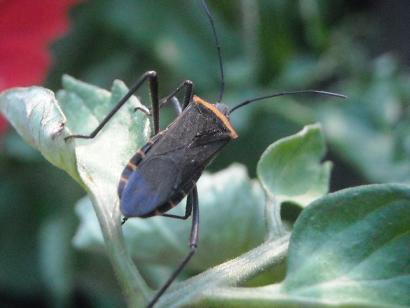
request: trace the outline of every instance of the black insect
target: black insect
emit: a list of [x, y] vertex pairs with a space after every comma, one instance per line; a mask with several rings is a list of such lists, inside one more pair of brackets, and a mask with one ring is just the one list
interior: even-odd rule
[[[90, 139], [95, 137], [98, 133], [112, 117], [143, 84], [148, 81], [151, 97], [152, 107], [149, 113], [153, 118], [154, 136], [130, 159], [121, 176], [118, 188], [118, 195], [120, 199], [120, 209], [124, 217], [122, 224], [129, 218], [134, 217], [146, 218], [157, 215], [184, 220], [193, 215], [189, 243], [190, 251], [171, 276], [156, 294], [147, 307], [152, 307], [171, 284], [189, 261], [196, 251], [198, 242], [199, 220], [198, 195], [196, 185], [197, 181], [206, 167], [229, 141], [236, 139], [238, 135], [232, 126], [229, 117], [232, 112], [241, 107], [250, 103], [273, 97], [292, 94], [311, 93], [334, 96], [344, 98], [343, 95], [323, 91], [311, 90], [284, 92], [254, 98], [243, 102], [230, 109], [227, 105], [221, 103], [224, 90], [224, 73], [219, 43], [212, 17], [204, 0], [200, 0], [211, 25], [217, 49], [221, 78], [221, 86], [218, 103], [214, 104], [209, 103], [193, 94], [193, 83], [187, 79], [174, 92], [159, 101], [157, 73], [153, 71], [149, 71], [143, 74], [128, 92], [90, 135], [72, 135], [65, 138], [79, 138]], [[159, 109], [170, 101], [176, 106], [179, 116], [165, 129], [160, 132], [159, 117]], [[180, 216], [165, 213], [176, 205], [187, 195], [185, 215]], [[184, 97], [181, 105], [176, 95], [184, 91]]]

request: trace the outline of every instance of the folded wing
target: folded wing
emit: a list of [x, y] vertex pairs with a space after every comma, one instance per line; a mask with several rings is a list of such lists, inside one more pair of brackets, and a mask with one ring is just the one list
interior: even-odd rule
[[178, 186], [178, 181], [180, 172], [173, 160], [164, 156], [150, 158], [145, 161], [130, 176], [127, 183], [122, 192], [120, 206], [122, 214], [127, 217], [140, 217], [149, 216], [164, 203], [168, 202], [170, 197], [175, 193], [175, 190]]

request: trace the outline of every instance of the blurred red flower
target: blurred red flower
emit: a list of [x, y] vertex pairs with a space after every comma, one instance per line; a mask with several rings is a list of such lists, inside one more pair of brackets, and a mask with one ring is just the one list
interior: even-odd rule
[[[80, 0], [44, 0], [40, 1], [24, 0], [0, 0], [0, 91], [10, 87], [21, 86], [27, 86], [42, 83], [45, 77], [51, 62], [51, 58], [48, 49], [49, 43], [67, 30], [68, 24], [67, 14], [69, 7], [77, 3]], [[6, 121], [0, 115], [0, 135], [6, 131], [7, 127]]]
[[5, 119], [0, 115], [0, 136], [6, 132], [7, 130], [7, 123]]

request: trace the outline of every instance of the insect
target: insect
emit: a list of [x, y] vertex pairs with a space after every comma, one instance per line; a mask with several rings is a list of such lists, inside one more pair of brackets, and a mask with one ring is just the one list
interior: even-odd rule
[[[224, 72], [220, 46], [212, 17], [205, 1], [201, 0], [202, 6], [209, 20], [213, 33], [217, 50], [221, 80], [221, 87], [219, 97], [216, 104], [212, 104], [194, 95], [193, 83], [187, 80], [180, 84], [172, 93], [160, 100], [158, 93], [158, 80], [156, 71], [145, 72], [90, 135], [71, 135], [65, 139], [76, 138], [93, 139], [111, 118], [144, 83], [148, 82], [152, 106], [148, 114], [153, 118], [154, 135], [129, 161], [122, 173], [118, 187], [118, 195], [120, 199], [120, 209], [124, 217], [122, 223], [132, 217], [145, 218], [158, 215], [171, 218], [184, 220], [192, 216], [192, 222], [189, 243], [190, 250], [171, 276], [159, 290], [147, 306], [152, 307], [175, 279], [192, 257], [197, 249], [199, 236], [199, 212], [198, 195], [196, 183], [205, 168], [217, 155], [225, 145], [239, 136], [230, 122], [230, 115], [236, 110], [248, 104], [270, 98], [291, 94], [312, 93], [345, 98], [343, 95], [324, 91], [310, 90], [275, 93], [246, 100], [231, 108], [221, 102], [224, 90]], [[165, 129], [160, 132], [159, 114], [160, 108], [169, 103], [173, 103], [178, 111], [178, 117]], [[181, 216], [166, 213], [177, 205], [187, 195], [185, 214]], [[176, 97], [183, 93], [182, 104]]]

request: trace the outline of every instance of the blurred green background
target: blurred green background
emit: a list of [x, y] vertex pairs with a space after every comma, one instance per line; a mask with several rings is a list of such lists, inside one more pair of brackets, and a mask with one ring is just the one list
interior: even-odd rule
[[[323, 124], [329, 148], [327, 159], [334, 161], [331, 190], [368, 183], [393, 182], [409, 182], [410, 176], [410, 120], [409, 116], [410, 82], [409, 66], [410, 44], [407, 38], [410, 24], [410, 3], [406, 1], [372, 1], [266, 0], [216, 1], [210, 0], [209, 4], [214, 16], [219, 38], [222, 43], [226, 86], [224, 102], [231, 106], [245, 99], [278, 91], [311, 88], [340, 92], [350, 97], [347, 101], [307, 96], [282, 98], [246, 107], [231, 116], [240, 136], [239, 140], [229, 145], [211, 166], [209, 170], [219, 170], [236, 161], [247, 165], [250, 176], [255, 177], [255, 166], [262, 151], [275, 140], [296, 132], [304, 125], [319, 121]], [[20, 307], [36, 305], [40, 307], [114, 307], [123, 305], [124, 301], [105, 253], [77, 251], [70, 244], [79, 222], [72, 207], [84, 193], [79, 186], [64, 173], [48, 164], [11, 130], [7, 135], [0, 137], [0, 248], [0, 307]], [[194, 81], [196, 94], [210, 101], [215, 101], [219, 88], [219, 74], [215, 47], [209, 24], [197, 1], [135, 0], [92, 0], [83, 2], [71, 10], [71, 24], [68, 34], [51, 46], [55, 62], [44, 85], [54, 90], [60, 89], [61, 74], [67, 73], [84, 81], [108, 88], [114, 78], [122, 79], [129, 85], [147, 70], [156, 70], [159, 75], [161, 96], [165, 96], [184, 80]], [[165, 110], [162, 117], [163, 128], [173, 117], [173, 110]], [[144, 90], [137, 94], [147, 103], [147, 96]]]

